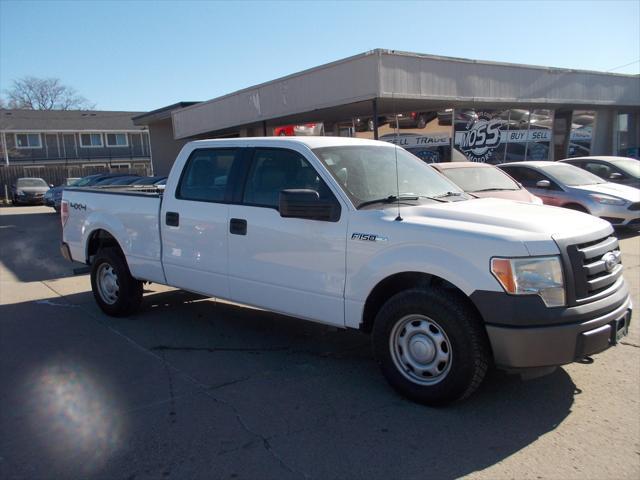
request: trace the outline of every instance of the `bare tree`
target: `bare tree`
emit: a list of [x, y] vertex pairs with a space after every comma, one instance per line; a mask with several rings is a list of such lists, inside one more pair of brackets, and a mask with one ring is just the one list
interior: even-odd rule
[[44, 79], [28, 76], [13, 81], [13, 85], [7, 92], [8, 104], [9, 108], [21, 109], [44, 110], [70, 110], [74, 109], [85, 110], [95, 108], [88, 100], [80, 95], [71, 87], [63, 85], [59, 79], [55, 78], [48, 78]]

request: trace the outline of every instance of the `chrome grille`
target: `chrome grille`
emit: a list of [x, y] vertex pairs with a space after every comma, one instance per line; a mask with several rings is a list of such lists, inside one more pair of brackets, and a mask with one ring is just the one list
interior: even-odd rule
[[606, 290], [611, 286], [621, 277], [623, 269], [620, 258], [620, 252], [617, 238], [610, 236], [582, 244], [572, 245], [567, 248], [573, 269], [575, 286], [575, 296], [577, 301], [587, 300]]

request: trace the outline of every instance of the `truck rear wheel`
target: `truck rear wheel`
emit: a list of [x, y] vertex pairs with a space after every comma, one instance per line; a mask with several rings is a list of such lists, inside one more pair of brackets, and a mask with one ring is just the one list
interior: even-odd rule
[[484, 379], [490, 360], [490, 351], [487, 337], [477, 313], [453, 293], [443, 289], [435, 288], [427, 290], [409, 290], [396, 294], [383, 305], [375, 319], [372, 338], [374, 354], [388, 382], [403, 395], [417, 402], [434, 406], [441, 405], [465, 398], [475, 391]]
[[99, 250], [93, 261], [91, 273], [91, 284], [94, 297], [100, 308], [107, 314], [111, 316], [126, 316], [135, 312], [141, 303], [142, 295], [142, 282], [132, 277], [125, 260], [119, 250], [113, 247], [108, 247]]

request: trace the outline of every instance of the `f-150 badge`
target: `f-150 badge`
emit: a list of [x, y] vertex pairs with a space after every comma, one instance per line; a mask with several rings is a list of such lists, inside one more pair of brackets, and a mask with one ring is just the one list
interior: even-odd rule
[[375, 242], [384, 242], [388, 241], [388, 237], [381, 236], [376, 234], [357, 233], [353, 233], [351, 237], [352, 240], [370, 241]]

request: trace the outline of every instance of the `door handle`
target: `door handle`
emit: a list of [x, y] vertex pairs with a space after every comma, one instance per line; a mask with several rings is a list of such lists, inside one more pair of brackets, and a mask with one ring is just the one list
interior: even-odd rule
[[175, 212], [166, 212], [166, 216], [165, 219], [166, 225], [171, 226], [179, 226], [179, 213]]
[[232, 218], [230, 221], [230, 233], [237, 235], [247, 235], [247, 220], [243, 219]]

